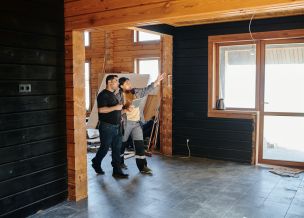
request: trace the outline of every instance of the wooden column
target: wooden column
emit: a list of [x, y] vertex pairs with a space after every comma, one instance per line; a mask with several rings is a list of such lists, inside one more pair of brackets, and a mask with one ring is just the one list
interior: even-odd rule
[[85, 90], [84, 73], [85, 51], [83, 40], [83, 32], [79, 31], [75, 31], [71, 32], [65, 32], [65, 67], [66, 89], [66, 118], [67, 122], [66, 126], [67, 132], [67, 149], [68, 171], [68, 199], [77, 201], [87, 197], [87, 163], [86, 138], [85, 115], [86, 112], [85, 107]]
[[161, 111], [160, 118], [160, 133], [161, 153], [168, 155], [172, 155], [172, 50], [173, 52], [172, 45], [172, 36], [163, 36], [161, 51], [162, 61], [161, 72], [165, 72], [165, 78], [162, 83], [161, 88], [161, 104], [160, 113]]

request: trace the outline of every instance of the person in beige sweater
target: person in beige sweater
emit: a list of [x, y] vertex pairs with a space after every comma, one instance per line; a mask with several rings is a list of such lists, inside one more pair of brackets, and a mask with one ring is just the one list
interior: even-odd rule
[[123, 134], [121, 152], [121, 164], [123, 168], [128, 168], [124, 163], [124, 154], [126, 143], [131, 134], [134, 144], [135, 148], [135, 157], [137, 166], [140, 172], [144, 174], [152, 174], [152, 170], [147, 166], [147, 161], [145, 155], [145, 151], [143, 137], [143, 133], [142, 129], [141, 124], [144, 120], [142, 111], [140, 111], [139, 106], [134, 106], [133, 101], [136, 99], [144, 97], [154, 90], [158, 86], [159, 86], [164, 77], [163, 75], [160, 75], [155, 82], [144, 88], [133, 88], [131, 83], [129, 79], [125, 77], [119, 78], [119, 91], [116, 95], [119, 103], [123, 105], [123, 110], [122, 112], [124, 132]]

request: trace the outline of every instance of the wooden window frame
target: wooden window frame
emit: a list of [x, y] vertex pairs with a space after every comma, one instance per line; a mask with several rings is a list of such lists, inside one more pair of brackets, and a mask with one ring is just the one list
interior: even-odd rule
[[[83, 32], [84, 36], [84, 47], [86, 48], [90, 48], [91, 46], [91, 33], [92, 32], [86, 31]], [[85, 44], [85, 32], [88, 32], [88, 43], [90, 44], [86, 45]]]
[[[235, 34], [223, 35], [209, 36], [208, 39], [208, 117], [230, 118], [245, 119], [256, 119], [260, 111], [262, 95], [263, 88], [262, 85], [261, 77], [263, 69], [261, 61], [265, 58], [264, 56], [264, 52], [261, 51], [261, 45], [264, 41], [282, 39], [293, 39], [298, 38], [304, 36], [304, 29], [296, 29], [292, 30], [288, 30], [265, 32], [252, 33], [253, 41], [249, 33]], [[244, 44], [256, 44], [256, 56], [257, 60], [256, 65], [256, 106], [253, 110], [243, 109], [233, 109], [231, 108], [227, 110], [216, 110], [215, 106], [218, 95], [219, 89], [218, 73], [219, 69], [218, 61], [219, 47], [221, 45], [241, 45]]]
[[135, 58], [134, 61], [134, 65], [135, 67], [134, 72], [137, 74], [139, 74], [139, 61], [142, 60], [158, 60], [159, 75], [161, 71], [161, 61], [160, 57], [137, 57], [139, 58]]
[[[160, 34], [160, 39], [158, 40], [151, 40], [143, 41], [139, 41], [139, 32], [143, 32], [155, 34], [154, 32], [146, 30], [143, 30], [133, 29], [134, 33], [133, 31], [133, 43], [136, 44], [157, 44], [161, 42], [162, 37]], [[135, 41], [134, 38], [134, 34], [135, 36]]]
[[[91, 94], [92, 94], [91, 90], [92, 92], [91, 87], [91, 67], [92, 69], [91, 64], [91, 59], [87, 59], [86, 58], [85, 63], [88, 63], [89, 65], [89, 107], [90, 108], [86, 109], [86, 113], [89, 113], [92, 109], [92, 104], [91, 100], [92, 96]], [[85, 97], [86, 99], [86, 96]]]
[[[261, 76], [261, 82], [260, 107], [259, 126], [257, 127], [261, 133], [265, 132], [264, 131], [264, 117], [265, 115], [274, 116], [281, 116], [300, 117], [304, 117], [304, 113], [298, 112], [265, 112], [264, 107], [263, 101], [265, 93], [264, 91], [265, 83], [265, 73], [264, 73]], [[260, 137], [264, 134], [261, 134], [259, 138], [258, 139], [258, 159], [259, 163], [263, 164], [276, 165], [280, 165], [292, 167], [298, 167], [302, 168], [304, 167], [303, 162], [291, 161], [278, 160], [266, 159], [263, 158], [263, 137]], [[265, 54], [267, 44], [276, 44], [299, 43], [303, 43], [304, 41], [304, 31], [302, 35], [301, 36], [301, 40], [299, 37], [295, 38], [289, 38], [265, 40], [261, 42], [261, 51], [263, 59], [262, 58], [261, 68], [262, 72], [264, 72], [265, 72]]]
[[[260, 43], [261, 42], [257, 41], [253, 42], [251, 39], [251, 41], [231, 42], [216, 43], [215, 46], [216, 52], [215, 57], [216, 59], [214, 65], [215, 63], [215, 85], [216, 83], [215, 92], [215, 99], [219, 99], [220, 83], [219, 79], [220, 77], [220, 71], [219, 66], [220, 58], [220, 54], [219, 50], [221, 46], [225, 46], [242, 45], [255, 45], [256, 47], [256, 66], [260, 65], [259, 64], [258, 54]], [[233, 108], [231, 107], [225, 109], [228, 111], [248, 111], [248, 112], [257, 110], [257, 103], [258, 105], [257, 99], [257, 95], [255, 98], [255, 104], [254, 108]], [[257, 79], [258, 71], [256, 68], [256, 81]]]

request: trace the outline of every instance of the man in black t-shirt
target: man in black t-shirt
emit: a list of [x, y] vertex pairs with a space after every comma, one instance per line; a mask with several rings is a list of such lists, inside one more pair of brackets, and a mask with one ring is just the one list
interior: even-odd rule
[[106, 155], [111, 145], [112, 155], [113, 176], [116, 177], [125, 178], [129, 176], [123, 172], [120, 165], [120, 151], [122, 143], [121, 122], [121, 115], [122, 105], [118, 101], [114, 93], [118, 88], [118, 77], [115, 75], [109, 75], [106, 79], [106, 89], [100, 92], [97, 98], [98, 109], [99, 123], [99, 129], [101, 145], [96, 155], [92, 160], [92, 166], [97, 174], [105, 174], [101, 167], [101, 163], [103, 159]]

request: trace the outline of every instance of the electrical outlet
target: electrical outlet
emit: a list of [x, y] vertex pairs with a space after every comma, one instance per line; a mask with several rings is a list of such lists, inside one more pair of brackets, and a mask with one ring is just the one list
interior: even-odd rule
[[19, 93], [30, 93], [31, 91], [31, 84], [19, 84]]

